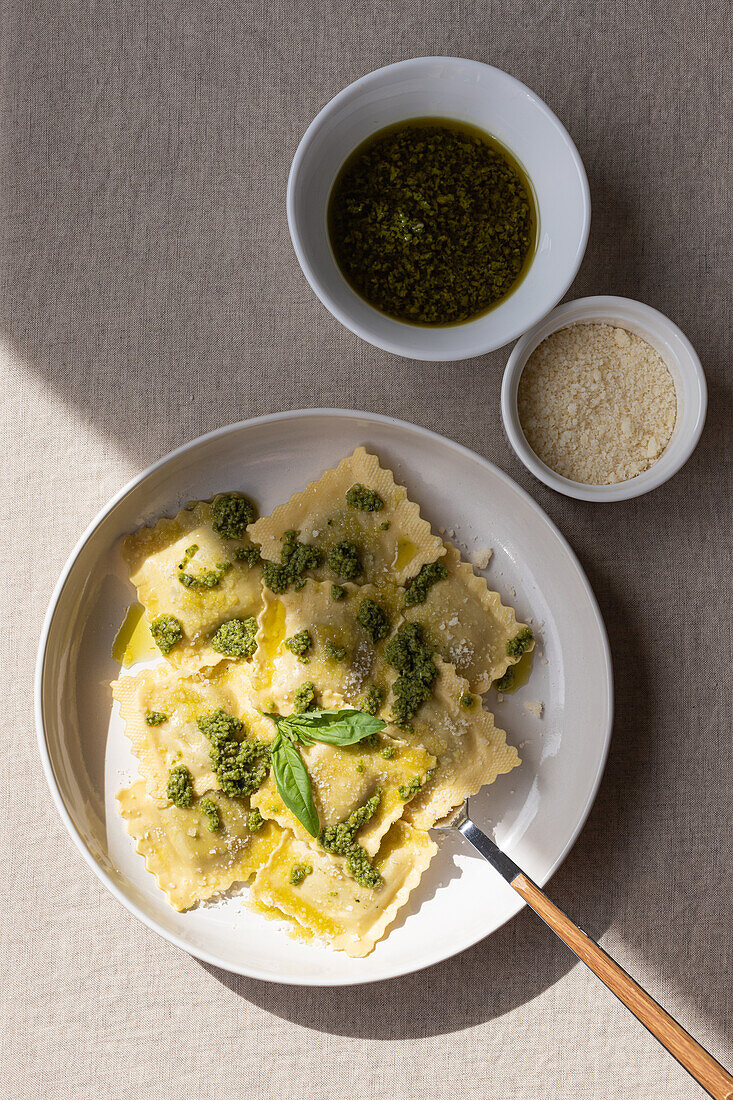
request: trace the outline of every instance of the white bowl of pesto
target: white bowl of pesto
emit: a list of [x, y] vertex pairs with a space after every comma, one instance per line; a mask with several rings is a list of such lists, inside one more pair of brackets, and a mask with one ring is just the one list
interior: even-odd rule
[[[138, 476], [102, 510], [75, 547], [52, 596], [41, 636], [36, 677], [36, 713], [40, 751], [52, 797], [76, 847], [106, 888], [150, 929], [198, 959], [236, 973], [285, 984], [339, 986], [397, 977], [446, 959], [495, 931], [522, 907], [521, 899], [482, 861], [474, 858], [459, 836], [436, 834], [439, 851], [387, 937], [366, 958], [354, 959], [320, 944], [291, 940], [278, 925], [245, 908], [246, 886], [183, 913], [173, 910], [138, 856], [117, 809], [115, 794], [137, 775], [137, 765], [107, 684], [121, 671], [112, 657], [113, 639], [136, 596], [117, 548], [120, 536], [195, 499], [211, 498], [221, 488], [246, 490], [264, 514], [362, 443], [396, 473], [435, 530], [447, 526], [464, 552], [486, 561], [488, 545], [493, 551], [486, 579], [535, 631], [537, 646], [529, 682], [501, 701], [492, 690], [485, 701], [522, 756], [522, 765], [471, 799], [472, 814], [481, 825], [493, 828], [499, 844], [543, 886], [571, 848], [591, 807], [605, 762], [612, 721], [611, 668], [605, 630], [586, 577], [565, 540], [530, 497], [487, 460], [427, 430], [386, 417], [350, 411], [316, 409], [275, 415], [228, 426], [187, 444]], [[91, 889], [91, 883], [80, 876], [79, 889]], [[129, 671], [149, 666], [144, 660]]]
[[[329, 311], [356, 335], [389, 352], [418, 360], [449, 361], [476, 357], [511, 342], [554, 307], [572, 283], [585, 253], [590, 223], [590, 200], [587, 178], [578, 151], [561, 122], [532, 91], [504, 71], [479, 62], [448, 56], [411, 59], [376, 70], [348, 86], [323, 108], [304, 134], [292, 163], [287, 192], [288, 223], [295, 252], [308, 282]], [[396, 271], [393, 251], [382, 271], [372, 255], [372, 266], [362, 285], [346, 274], [345, 255], [357, 255], [362, 228], [340, 240], [334, 229], [333, 209], [346, 161], [375, 135], [409, 120], [474, 128], [492, 139], [525, 183], [533, 215], [526, 234], [532, 238], [519, 273], [497, 284], [496, 300], [475, 311], [469, 306], [467, 319], [411, 323], [407, 316], [423, 317], [410, 299], [412, 313], [394, 309]], [[418, 248], [420, 235], [435, 229], [433, 196], [422, 204], [427, 212], [420, 222], [396, 194], [386, 200], [389, 218], [410, 218], [405, 246], [407, 263], [415, 255], [413, 292], [433, 303], [433, 293], [440, 298], [460, 264], [460, 254], [435, 269]], [[474, 278], [483, 280], [490, 265], [477, 256], [473, 266]], [[442, 312], [437, 307], [424, 314], [433, 318], [460, 317], [460, 311]], [[455, 149], [449, 149], [442, 163], [448, 172], [455, 159]], [[471, 234], [474, 207], [464, 229]], [[441, 265], [440, 246], [432, 253]], [[380, 177], [377, 199], [385, 190]]]

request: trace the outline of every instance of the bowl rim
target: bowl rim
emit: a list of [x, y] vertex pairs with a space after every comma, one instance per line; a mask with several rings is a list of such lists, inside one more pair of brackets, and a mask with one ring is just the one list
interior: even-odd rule
[[[427, 362], [450, 362], [471, 359], [488, 353], [509, 344], [548, 313], [563, 298], [576, 276], [584, 257], [589, 237], [591, 220], [591, 203], [588, 177], [579, 152], [566, 127], [540, 96], [510, 73], [481, 61], [447, 55], [428, 55], [403, 60], [373, 70], [347, 85], [321, 108], [303, 134], [291, 163], [286, 192], [286, 208], [289, 233], [298, 262], [309, 285], [321, 302], [337, 320], [353, 333], [373, 346], [396, 355]], [[550, 299], [529, 312], [523, 322], [513, 325], [497, 342], [496, 338], [471, 343], [466, 350], [434, 353], [422, 350], [417, 354], [407, 348], [407, 339], [403, 342], [383, 336], [355, 320], [333, 299], [306, 256], [295, 212], [295, 190], [302, 166], [314, 136], [327, 120], [336, 113], [347, 99], [397, 70], [404, 70], [432, 62], [468, 66], [481, 70], [490, 70], [508, 83], [527, 95], [564, 142], [578, 176], [582, 194], [582, 228], [575, 255], [564, 280], [558, 284]], [[450, 327], [458, 333], [467, 332], [480, 323], [487, 314], [482, 314], [474, 320]], [[407, 332], [415, 326], [392, 319]]]
[[[495, 463], [460, 443], [432, 430], [395, 417], [364, 410], [317, 407], [272, 413], [227, 424], [187, 441], [155, 461], [126, 483], [99, 511], [86, 528], [71, 551], [53, 589], [41, 627], [34, 674], [34, 712], [37, 744], [44, 774], [53, 802], [70, 838], [88, 866], [119, 903], [148, 928], [170, 943], [201, 961], [236, 974], [280, 985], [344, 987], [397, 979], [408, 975], [393, 974], [377, 979], [355, 975], [341, 981], [314, 982], [290, 977], [286, 979], [259, 972], [254, 968], [225, 965], [216, 954], [202, 947], [192, 945], [161, 925], [121, 889], [94, 856], [74, 823], [58, 786], [46, 736], [43, 700], [46, 658], [49, 639], [58, 604], [72, 569], [93, 533], [129, 494], [150, 476], [173, 460], [204, 443], [251, 426], [317, 416], [334, 417], [347, 416], [362, 420], [374, 420], [410, 430], [439, 441], [457, 452], [478, 461], [508, 483], [547, 524], [567, 554], [577, 573], [593, 614], [602, 644], [608, 693], [603, 746], [588, 795], [575, 827], [548, 873], [537, 881], [543, 887], [567, 858], [584, 827], [594, 804], [607, 763], [613, 729], [615, 707], [613, 666], [608, 635], [598, 602], [586, 573], [565, 536], [531, 495]], [[409, 972], [414, 973], [446, 960], [440, 953]], [[515, 908], [494, 931], [506, 924], [527, 904], [517, 896]]]
[[[660, 311], [638, 300], [612, 295], [598, 295], [576, 299], [558, 306], [523, 334], [511, 352], [504, 371], [501, 390], [501, 409], [504, 428], [512, 448], [529, 472], [550, 488], [566, 496], [594, 503], [610, 503], [639, 497], [659, 487], [675, 475], [692, 455], [704, 428], [707, 406], [707, 384], [700, 359], [690, 341], [676, 324]], [[672, 437], [666, 449], [674, 457], [669, 466], [661, 470], [659, 461], [635, 477], [623, 482], [606, 485], [589, 485], [571, 480], [559, 474], [541, 460], [531, 448], [522, 429], [517, 406], [517, 392], [520, 378], [529, 357], [538, 345], [551, 334], [572, 323], [619, 323], [617, 315], [626, 313], [628, 321], [645, 330], [651, 344], [655, 335], [673, 339], [679, 346], [673, 360], [677, 368], [692, 384], [692, 417], [685, 430]], [[599, 316], [584, 316], [588, 309]]]

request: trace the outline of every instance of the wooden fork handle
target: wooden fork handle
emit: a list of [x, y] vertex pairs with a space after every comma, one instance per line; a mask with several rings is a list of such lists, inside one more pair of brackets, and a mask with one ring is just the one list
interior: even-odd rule
[[526, 902], [563, 941], [601, 980], [715, 1100], [733, 1100], [733, 1076], [693, 1038], [594, 941], [551, 901], [533, 881], [521, 872], [509, 882]]

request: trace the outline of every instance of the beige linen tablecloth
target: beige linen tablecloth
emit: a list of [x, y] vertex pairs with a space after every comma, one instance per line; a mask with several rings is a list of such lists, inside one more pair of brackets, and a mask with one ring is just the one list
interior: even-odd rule
[[[13, 1098], [301, 1097], [656, 1098], [702, 1096], [696, 1084], [529, 912], [458, 958], [403, 980], [342, 991], [295, 989], [239, 979], [200, 964], [152, 934], [116, 903], [80, 859], [49, 800], [36, 749], [31, 700], [33, 662], [40, 622], [55, 579], [77, 537], [98, 510], [130, 477], [180, 443], [227, 422], [276, 410], [319, 405], [385, 411], [442, 432], [490, 458], [527, 488], [566, 534], [587, 570], [608, 625], [615, 663], [617, 716], [608, 767], [590, 821], [549, 891], [721, 1059], [731, 1057], [730, 805], [730, 473], [730, 191], [731, 25], [728, 2], [411, 0], [393, 4], [363, 0], [100, 0], [81, 3], [6, 0], [2, 10], [2, 303], [4, 566], [2, 817], [2, 1072]], [[701, 354], [710, 384], [709, 422], [695, 456], [673, 481], [644, 499], [602, 508], [559, 498], [530, 478], [508, 448], [499, 421], [499, 386], [508, 349], [466, 363], [426, 365], [394, 358], [361, 342], [332, 319], [305, 284], [288, 241], [284, 203], [287, 170], [299, 138], [316, 111], [345, 84], [379, 65], [432, 52], [468, 56], [502, 66], [541, 94], [569, 128], [588, 169], [594, 210], [588, 254], [569, 296], [613, 292], [645, 300], [677, 321]]]

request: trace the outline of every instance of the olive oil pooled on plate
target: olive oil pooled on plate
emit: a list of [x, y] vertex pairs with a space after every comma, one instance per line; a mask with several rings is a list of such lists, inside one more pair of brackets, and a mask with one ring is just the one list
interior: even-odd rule
[[378, 310], [407, 323], [432, 326], [459, 324], [488, 311], [515, 289], [531, 263], [537, 236], [537, 217], [531, 183], [517, 162], [499, 142], [476, 127], [442, 118], [420, 118], [401, 122], [378, 131], [353, 151], [336, 177], [329, 200], [328, 223], [330, 242], [339, 267], [352, 288]]

